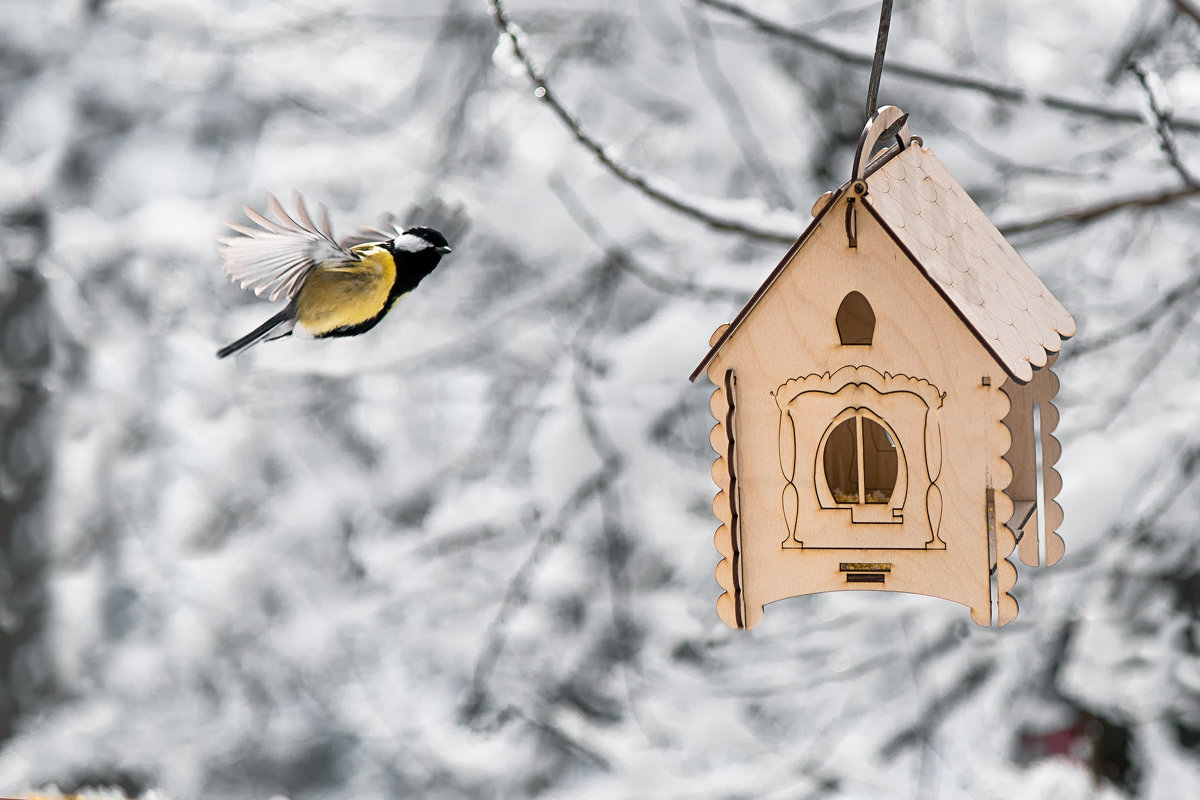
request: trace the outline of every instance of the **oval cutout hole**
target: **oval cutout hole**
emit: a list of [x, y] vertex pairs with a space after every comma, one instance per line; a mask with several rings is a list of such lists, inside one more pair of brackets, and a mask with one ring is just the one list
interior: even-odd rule
[[875, 316], [869, 303], [863, 295], [857, 291], [851, 291], [842, 301], [836, 315], [836, 323], [841, 344], [846, 345], [872, 345], [875, 322]]

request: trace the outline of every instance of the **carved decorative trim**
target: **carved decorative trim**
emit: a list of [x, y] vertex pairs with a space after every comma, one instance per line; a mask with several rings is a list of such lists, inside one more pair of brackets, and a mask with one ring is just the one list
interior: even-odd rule
[[[904, 523], [903, 510], [913, 490], [921, 492], [927, 526], [918, 540], [909, 535], [895, 536], [868, 546], [875, 548], [898, 549], [945, 549], [945, 544], [939, 535], [942, 511], [941, 492], [937, 485], [942, 469], [942, 448], [939, 413], [946, 395], [925, 379], [880, 372], [872, 367], [848, 365], [832, 372], [816, 373], [788, 380], [772, 393], [779, 411], [778, 455], [783, 484], [781, 491], [781, 513], [786, 532], [783, 547], [834, 547], [863, 548], [862, 541], [838, 543], [814, 542], [798, 527], [802, 509], [836, 510], [848, 514], [852, 522], [869, 525], [890, 525]], [[878, 421], [893, 439], [897, 452], [897, 482], [887, 504], [871, 505], [838, 503], [826, 483], [821, 455], [831, 430], [845, 418], [862, 413]], [[810, 475], [798, 475], [798, 464], [812, 456]], [[802, 439], [807, 453], [796, 452]]]

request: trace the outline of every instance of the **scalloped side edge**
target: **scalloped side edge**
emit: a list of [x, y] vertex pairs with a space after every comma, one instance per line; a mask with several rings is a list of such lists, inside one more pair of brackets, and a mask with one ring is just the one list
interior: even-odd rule
[[1042, 471], [1044, 508], [1043, 512], [1044, 528], [1043, 534], [1045, 557], [1045, 566], [1052, 566], [1062, 559], [1065, 552], [1065, 541], [1057, 532], [1064, 520], [1064, 513], [1057, 499], [1063, 485], [1062, 477], [1055, 467], [1062, 455], [1062, 445], [1054, 434], [1060, 421], [1060, 414], [1054, 402], [1060, 386], [1058, 376], [1050, 370], [1057, 359], [1056, 353], [1048, 361], [1046, 370], [1047, 374], [1045, 397], [1039, 399], [1041, 422], [1043, 470]]
[[995, 519], [994, 525], [996, 550], [994, 567], [996, 587], [996, 618], [998, 626], [1003, 626], [1013, 621], [1019, 613], [1019, 605], [1013, 593], [1018, 576], [1016, 568], [1010, 559], [1017, 543], [1015, 534], [1008, 524], [1014, 512], [1013, 501], [1006, 492], [1014, 476], [1011, 467], [1004, 457], [1012, 447], [1012, 434], [1005, 422], [1011, 408], [1011, 400], [1001, 385], [998, 391], [992, 393], [994, 406], [989, 418], [993, 420], [990, 453], [996, 454], [992, 460], [993, 499]]
[[716, 388], [710, 398], [709, 406], [716, 423], [710, 432], [710, 444], [718, 455], [709, 471], [718, 491], [712, 500], [713, 513], [721, 524], [714, 533], [714, 547], [722, 557], [715, 567], [714, 576], [722, 591], [717, 599], [716, 608], [718, 616], [729, 628], [745, 628], [745, 615], [738, 613], [740, 602], [738, 583], [734, 571], [737, 549], [731, 486], [733, 480], [730, 464], [732, 441], [727, 427], [730, 410], [730, 404], [726, 386], [726, 371], [719, 356], [709, 367], [707, 375]]
[[[1050, 369], [1057, 359], [1057, 354], [1052, 354], [1048, 359], [1046, 368], [1039, 372], [1031, 386], [1033, 394], [1029, 402], [1037, 404], [1042, 465], [1041, 474], [1034, 478], [1041, 481], [1043, 507], [1040, 512], [1040, 524], [1038, 532], [1041, 543], [1035, 538], [1020, 541], [1018, 554], [1022, 563], [1032, 567], [1051, 566], [1058, 562], [1065, 553], [1065, 542], [1057, 531], [1063, 521], [1063, 511], [1056, 499], [1062, 488], [1062, 477], [1055, 467], [1062, 455], [1062, 445], [1054, 434], [1061, 416], [1053, 401], [1059, 390], [1059, 379]], [[1045, 554], [1045, 564], [1039, 563], [1039, 545]]]

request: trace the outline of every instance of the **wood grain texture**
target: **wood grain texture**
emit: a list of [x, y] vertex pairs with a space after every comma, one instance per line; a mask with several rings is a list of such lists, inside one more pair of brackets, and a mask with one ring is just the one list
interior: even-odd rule
[[[857, 248], [848, 249], [839, 210], [833, 209], [794, 253], [736, 330], [728, 334], [707, 373], [719, 386], [728, 368], [737, 372], [739, 430], [736, 438], [745, 627], [757, 625], [766, 604], [800, 594], [851, 589], [904, 591], [943, 597], [967, 605], [975, 622], [988, 626], [991, 615], [985, 493], [988, 485], [1006, 486], [1010, 473], [1001, 456], [1008, 445], [1008, 431], [999, 423], [1008, 406], [995, 386], [981, 386], [980, 375], [1000, 373], [997, 363], [872, 216], [863, 217]], [[852, 522], [853, 510], [845, 507], [822, 508], [815, 452], [808, 452], [843, 409], [863, 407], [888, 424], [908, 464], [899, 522]], [[811, 379], [816, 406], [795, 405], [796, 430], [783, 437], [796, 443], [791, 480], [806, 511], [796, 514], [798, 530], [790, 532], [784, 493], [790, 478], [781, 458], [781, 409], [797, 399], [786, 397], [786, 386], [802, 386]], [[850, 291], [862, 292], [877, 318], [872, 345], [842, 345], [835, 322], [836, 310]], [[838, 568], [841, 562], [892, 563], [882, 583], [850, 582]], [[729, 596], [733, 573], [723, 567], [719, 581]], [[732, 595], [720, 615], [728, 625], [733, 618]], [[931, 387], [920, 392], [895, 390], [904, 384]], [[726, 411], [714, 393], [714, 415]], [[718, 548], [728, 562], [730, 547]], [[877, 509], [858, 508], [870, 517]], [[714, 431], [714, 446], [724, 439]]]
[[1010, 378], [1001, 387], [1010, 404], [1008, 413], [1003, 417], [1003, 423], [1008, 431], [1010, 442], [1004, 457], [1014, 476], [1007, 492], [1015, 505], [1012, 518], [999, 517], [1000, 521], [1008, 527], [1020, 551], [1022, 561], [1028, 564], [1028, 554], [1031, 550], [1034, 558], [1032, 565], [1037, 566], [1038, 541], [1040, 536], [1038, 526], [1036, 453], [1034, 437], [1033, 402], [1035, 387], [1043, 369], [1029, 384], [1020, 384]]
[[[802, 531], [790, 522], [783, 546], [853, 548], [876, 546], [892, 549], [939, 549], [945, 546], [938, 534], [942, 509], [930, 510], [928, 497], [939, 497], [940, 460], [942, 431], [938, 420], [944, 395], [927, 380], [881, 372], [871, 367], [846, 365], [832, 373], [815, 374], [788, 380], [772, 393], [779, 410], [779, 460], [785, 484], [783, 494], [797, 498], [794, 518], [806, 521]], [[865, 414], [882, 426], [896, 445], [899, 469], [889, 501], [849, 505], [838, 502], [824, 474], [823, 457], [830, 433], [841, 421]], [[839, 509], [839, 514], [821, 514], [821, 510]], [[790, 516], [784, 502], [785, 520]]]
[[827, 191], [820, 196], [814, 203], [811, 210], [811, 215], [816, 218], [832, 199], [835, 193], [831, 191]]
[[992, 224], [932, 152], [915, 143], [868, 178], [868, 193], [865, 200], [952, 306], [1014, 379], [1023, 383], [1032, 380], [1034, 369], [1045, 367], [1048, 355], [1059, 351], [1062, 340], [1075, 334], [1073, 318]]
[[993, 382], [989, 395], [990, 407], [987, 412], [989, 434], [988, 451], [989, 469], [988, 482], [993, 491], [993, 513], [989, 523], [995, 542], [995, 560], [993, 567], [997, 591], [996, 624], [1003, 626], [1014, 620], [1019, 612], [1018, 602], [1012, 593], [1019, 575], [1010, 559], [1017, 543], [1013, 532], [1006, 523], [1014, 514], [1014, 502], [1009, 493], [1014, 477], [1012, 468], [1003, 456], [1010, 449], [1012, 438], [1004, 420], [1011, 412], [1011, 399]]
[[[1014, 514], [1007, 524], [1016, 538], [1020, 560], [1029, 566], [1052, 565], [1060, 560], [1066, 547], [1057, 530], [1063, 519], [1062, 508], [1055, 500], [1063, 484], [1055, 465], [1061, 455], [1061, 445], [1053, 434], [1058, 424], [1059, 414], [1053, 403], [1060, 383], [1051, 369], [1058, 354], [1053, 354], [1048, 359], [1046, 367], [1037, 371], [1029, 383], [1022, 385], [1010, 380], [1002, 388], [1012, 404], [1003, 422], [1011, 434], [1011, 445], [1004, 458], [1015, 474], [1008, 493], [1014, 502]], [[1037, 509], [1037, 497], [1040, 482], [1045, 509]], [[1035, 442], [1034, 414], [1038, 417], [1039, 440]], [[1040, 552], [1044, 541], [1045, 563], [1040, 563]], [[1040, 473], [1037, 458], [1038, 446], [1041, 451]]]
[[[1071, 317], [931, 153], [915, 141], [859, 168], [867, 182], [851, 243], [847, 234], [851, 193], [843, 186], [814, 205], [814, 220], [730, 324], [718, 328], [699, 367], [717, 387], [712, 397], [714, 465], [716, 533], [719, 617], [732, 627], [754, 627], [772, 602], [809, 593], [850, 590], [911, 592], [944, 598], [966, 605], [975, 623], [1006, 625], [1017, 616], [1015, 550], [1026, 563], [1036, 563], [1040, 537], [1050, 564], [1061, 558], [1059, 491], [1056, 393], [1059, 383], [1050, 370], [1063, 339], [1075, 332]], [[896, 123], [902, 114], [894, 108], [879, 118]], [[1036, 509], [1039, 487], [1046, 507]]]
[[[1051, 566], [1061, 559], [1065, 551], [1065, 543], [1057, 531], [1063, 521], [1063, 511], [1056, 499], [1062, 488], [1062, 478], [1055, 467], [1062, 454], [1061, 444], [1054, 435], [1059, 421], [1059, 412], [1054, 403], [1059, 387], [1059, 379], [1050, 369], [1056, 360], [1056, 354], [1048, 360], [1047, 368], [1039, 377], [1036, 387], [1035, 399], [1040, 417], [1040, 435], [1042, 454], [1042, 464], [1043, 500], [1046, 506], [1042, 514], [1045, 530], [1041, 533], [1044, 540], [1045, 561], [1044, 566]], [[1028, 561], [1022, 551], [1022, 560], [1031, 564], [1035, 557], [1031, 554]]]

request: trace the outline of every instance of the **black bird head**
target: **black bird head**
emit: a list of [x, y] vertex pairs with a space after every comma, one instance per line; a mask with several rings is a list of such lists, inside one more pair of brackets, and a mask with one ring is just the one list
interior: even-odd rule
[[423, 226], [414, 226], [406, 229], [390, 242], [393, 251], [399, 253], [417, 253], [430, 250], [435, 251], [439, 256], [451, 252], [450, 245], [444, 236], [434, 229]]

